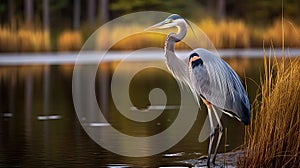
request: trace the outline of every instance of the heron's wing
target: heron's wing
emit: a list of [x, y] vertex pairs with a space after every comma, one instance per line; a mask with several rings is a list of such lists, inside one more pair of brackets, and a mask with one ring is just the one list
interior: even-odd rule
[[242, 120], [245, 124], [249, 123], [250, 115], [250, 105], [243, 86], [240, 81], [237, 75], [231, 68], [228, 64], [219, 57], [212, 53], [206, 50], [202, 49], [197, 49], [192, 52], [197, 53], [204, 64], [193, 67], [190, 67], [190, 78], [192, 85], [193, 89], [201, 96], [217, 107], [221, 109], [226, 113], [230, 114]]

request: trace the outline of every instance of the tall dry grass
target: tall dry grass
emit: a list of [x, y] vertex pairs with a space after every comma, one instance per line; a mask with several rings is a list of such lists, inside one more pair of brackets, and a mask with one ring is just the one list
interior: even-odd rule
[[51, 47], [50, 42], [50, 34], [48, 31], [44, 31], [39, 29], [31, 30], [33, 29], [20, 28], [19, 30], [15, 30], [7, 27], [0, 27], [0, 52], [26, 52], [30, 51], [33, 52], [50, 51]]
[[63, 31], [59, 36], [57, 42], [57, 50], [60, 51], [71, 51], [80, 50], [82, 46], [83, 42], [81, 34], [79, 31]]
[[[212, 42], [216, 48], [243, 48], [250, 47], [250, 32], [245, 24], [241, 21], [233, 21], [235, 20], [223, 21], [217, 22], [211, 19], [205, 19], [197, 24], [208, 37]], [[133, 50], [145, 47], [154, 46], [163, 46], [166, 36], [161, 34], [153, 33], [140, 33], [123, 39], [113, 46], [112, 49], [119, 50]], [[100, 36], [108, 36], [102, 39], [108, 40], [112, 40], [113, 41], [118, 38], [125, 34], [134, 32], [134, 30], [141, 30], [145, 29], [144, 25], [126, 25], [118, 27], [114, 27], [107, 32], [109, 33], [101, 33]], [[176, 49], [191, 49], [187, 45], [182, 42], [178, 42], [180, 43], [176, 43]], [[171, 30], [167, 30], [166, 33], [173, 31], [178, 31], [175, 29]], [[104, 44], [106, 42], [98, 40], [98, 43]], [[184, 38], [190, 38], [192, 39], [196, 37], [190, 37], [188, 36]], [[193, 34], [187, 34], [191, 36]], [[106, 35], [109, 34], [109, 36]]]
[[198, 25], [210, 39], [217, 49], [218, 48], [245, 48], [250, 46], [250, 37], [251, 35], [249, 30], [250, 30], [244, 22], [237, 20], [224, 20], [217, 22], [211, 19], [205, 19], [200, 22], [199, 23]]
[[[226, 20], [216, 21], [212, 19], [208, 18], [196, 23], [208, 37], [216, 48], [238, 48], [261, 47], [262, 43], [271, 44], [275, 47], [281, 47], [282, 42], [281, 35], [282, 29], [281, 22], [275, 21], [271, 26], [257, 27], [254, 25], [249, 25], [244, 22], [240, 20]], [[146, 33], [148, 34], [138, 34], [127, 38], [120, 41], [112, 47], [112, 49], [119, 50], [133, 50], [144, 47], [155, 46], [163, 46], [165, 38], [165, 35], [161, 35]], [[291, 21], [285, 20], [283, 26], [285, 30], [285, 45], [288, 47], [300, 47], [300, 36], [297, 31], [300, 31], [300, 27], [292, 23]], [[116, 39], [120, 37], [125, 33], [131, 32], [134, 30], [143, 30], [145, 27], [142, 25], [125, 25], [118, 27], [114, 27], [109, 30], [109, 36], [105, 39], [112, 40]], [[181, 42], [176, 44], [176, 49], [189, 49], [188, 46]], [[107, 37], [107, 34], [101, 34]], [[192, 38], [190, 37], [184, 37], [187, 38]], [[175, 29], [171, 31], [176, 31]], [[165, 32], [170, 32], [169, 30]]]
[[265, 76], [261, 85], [261, 95], [255, 100], [252, 111], [251, 123], [246, 133], [244, 156], [240, 163], [240, 167], [256, 167], [281, 167], [296, 168], [300, 167], [300, 59], [299, 57], [292, 60], [283, 60], [274, 58], [273, 60], [264, 57], [264, 70]]
[[273, 24], [262, 33], [260, 33], [260, 37], [262, 35], [264, 41], [269, 43], [277, 47], [282, 45], [282, 41], [283, 41], [281, 34], [282, 30], [282, 27], [284, 30], [284, 43], [286, 47], [299, 47], [300, 45], [300, 34], [297, 32], [300, 32], [300, 27], [296, 25], [290, 21], [289, 20], [285, 20], [281, 21], [282, 20], [276, 20]]
[[[282, 26], [280, 21], [276, 21], [270, 26], [266, 25], [263, 27], [257, 27], [257, 25], [250, 25], [240, 20], [225, 20], [217, 21], [207, 18], [195, 23], [203, 30], [203, 31], [217, 48], [238, 48], [261, 47], [263, 42], [266, 44], [271, 44], [275, 47], [281, 47], [282, 41], [281, 37], [282, 27], [284, 28], [285, 45], [288, 47], [300, 47], [300, 35], [297, 33], [300, 32], [300, 26], [293, 23], [291, 21], [285, 20]], [[10, 28], [14, 26], [0, 27], [0, 52], [44, 51], [51, 51], [50, 40], [55, 38], [50, 38], [50, 32], [39, 29], [25, 29], [23, 28], [17, 29]], [[164, 45], [165, 35], [150, 33], [140, 33], [123, 39], [113, 46], [111, 49], [116, 50], [135, 50], [141, 48], [152, 46], [162, 47]], [[53, 44], [58, 51], [66, 51], [79, 50], [85, 40], [89, 37], [91, 31], [83, 26], [82, 31], [64, 31], [59, 33], [57, 39]], [[112, 27], [109, 31], [109, 33], [102, 33], [101, 36], [106, 36], [101, 40], [97, 40], [97, 44], [104, 44], [108, 41], [116, 39], [127, 33], [137, 30], [141, 31], [145, 29], [145, 25], [124, 25], [117, 27]], [[176, 49], [190, 49], [187, 45], [182, 42], [176, 44]], [[165, 32], [177, 31], [175, 30], [168, 30]], [[185, 37], [193, 39], [193, 37]]]

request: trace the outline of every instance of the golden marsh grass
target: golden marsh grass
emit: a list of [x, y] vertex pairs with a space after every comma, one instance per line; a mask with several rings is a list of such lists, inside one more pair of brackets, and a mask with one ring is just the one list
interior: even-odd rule
[[[284, 38], [286, 47], [300, 47], [300, 34], [299, 36], [300, 27], [287, 20], [284, 20], [283, 27], [280, 21], [275, 21], [272, 25], [263, 27], [258, 27], [255, 25], [250, 25], [240, 20], [225, 20], [217, 21], [207, 18], [195, 23], [199, 26], [215, 46], [217, 48], [238, 48], [261, 47], [263, 42], [266, 44], [271, 44], [275, 47], [281, 47], [282, 41], [281, 37], [282, 27], [285, 29]], [[56, 38], [50, 38], [50, 34], [48, 31], [44, 31], [40, 29], [27, 29], [21, 28], [17, 30], [10, 28], [14, 26], [9, 26], [5, 27], [3, 25], [0, 29], [0, 52], [12, 52], [33, 51], [35, 52], [51, 50], [50, 41]], [[113, 46], [111, 49], [116, 50], [133, 50], [151, 46], [162, 47], [165, 39], [165, 35], [150, 33], [140, 33], [127, 38], [123, 39]], [[81, 32], [72, 30], [60, 32], [57, 39], [53, 44], [58, 51], [68, 51], [79, 50], [84, 41], [90, 36], [86, 35], [88, 31], [83, 28]], [[109, 33], [101, 33], [102, 39], [106, 41], [96, 40], [98, 44], [102, 44], [108, 41], [116, 39], [127, 33], [137, 30], [141, 31], [145, 29], [145, 25], [121, 25], [118, 27], [112, 27], [109, 31]], [[182, 42], [176, 44], [176, 49], [188, 49], [190, 48]], [[171, 32], [169, 30], [165, 32]]]
[[269, 42], [272, 45], [277, 46], [281, 46], [283, 40], [281, 35], [282, 29], [283, 27], [284, 31], [284, 43], [286, 47], [299, 47], [300, 45], [300, 36], [298, 32], [300, 31], [300, 28], [296, 25], [291, 22], [292, 21], [286, 20], [282, 20], [284, 21], [278, 20], [276, 20], [271, 27], [264, 31], [264, 33], [259, 33], [263, 35], [263, 39], [265, 42]]
[[[196, 23], [207, 36], [209, 38], [216, 48], [238, 48], [261, 47], [264, 41], [267, 44], [271, 44], [275, 47], [281, 47], [282, 43], [281, 35], [282, 29], [281, 23], [279, 21], [275, 21], [271, 26], [267, 26], [262, 28], [257, 27], [253, 27], [253, 25], [248, 25], [244, 22], [240, 20], [225, 20], [217, 21], [208, 18]], [[120, 41], [112, 47], [112, 49], [119, 50], [133, 50], [138, 49], [143, 47], [156, 46], [163, 46], [165, 38], [165, 35], [160, 35], [153, 33], [149, 33], [143, 34], [141, 33], [127, 38]], [[300, 27], [292, 23], [291, 21], [285, 20], [283, 24], [283, 28], [285, 29], [284, 38], [285, 36], [285, 45], [288, 47], [300, 47], [300, 37], [297, 31], [300, 31]], [[102, 39], [112, 40], [117, 39], [122, 36], [122, 34], [131, 32], [134, 30], [142, 30], [144, 29], [143, 25], [126, 25], [118, 27], [113, 27], [109, 32], [109, 37]], [[191, 49], [182, 42], [176, 44], [176, 49]], [[169, 30], [165, 32], [171, 32]], [[108, 34], [102, 34], [105, 36]], [[189, 36], [184, 38], [190, 38]]]
[[79, 31], [63, 31], [58, 38], [57, 43], [57, 50], [60, 51], [71, 51], [80, 50], [82, 46], [83, 42], [81, 34]]
[[[205, 19], [197, 24], [208, 37], [215, 46], [217, 48], [245, 48], [250, 47], [250, 32], [245, 24], [241, 21], [233, 21], [235, 20], [217, 22], [211, 19]], [[121, 40], [111, 48], [117, 50], [133, 50], [141, 48], [146, 47], [152, 46], [163, 47], [166, 36], [161, 34], [153, 33], [140, 33]], [[122, 36], [122, 34], [126, 33], [133, 32], [133, 30], [142, 30], [146, 28], [141, 25], [127, 25], [120, 27], [115, 27], [109, 30], [110, 36], [103, 39], [113, 40], [117, 39]], [[176, 43], [176, 49], [191, 49], [187, 45], [182, 42], [178, 42], [180, 43]], [[184, 38], [189, 38], [193, 39], [193, 37], [188, 37], [193, 35], [192, 33]], [[166, 31], [167, 34], [170, 30]], [[103, 42], [97, 41], [103, 44]]]
[[50, 35], [48, 31], [44, 31], [39, 29], [34, 30], [22, 28], [18, 30], [14, 30], [6, 27], [0, 27], [0, 51], [3, 52], [24, 52], [31, 51], [35, 52], [50, 51], [51, 48], [50, 43]]
[[245, 24], [244, 22], [236, 20], [227, 20], [229, 21], [224, 20], [217, 22], [211, 19], [204, 19], [203, 21], [199, 22], [198, 26], [200, 27], [209, 38], [215, 46], [217, 48], [245, 48], [250, 46], [250, 33], [249, 29]]
[[255, 101], [252, 110], [251, 124], [246, 130], [244, 157], [241, 160], [240, 167], [295, 167], [295, 168], [300, 166], [300, 99], [300, 57], [292, 59], [294, 60], [272, 59], [267, 59], [265, 55], [264, 62], [264, 78], [262, 79], [263, 83], [261, 85], [261, 93]]

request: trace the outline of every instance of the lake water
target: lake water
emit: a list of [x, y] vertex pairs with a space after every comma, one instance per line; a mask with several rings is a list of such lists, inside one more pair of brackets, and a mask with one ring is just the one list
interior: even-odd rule
[[[147, 157], [126, 157], [115, 154], [102, 148], [89, 137], [80, 124], [74, 108], [72, 96], [72, 82], [73, 64], [63, 64], [59, 65], [12, 65], [8, 66], [2, 65], [0, 71], [0, 167], [116, 167], [132, 167], [182, 166], [187, 165], [179, 161], [194, 159], [207, 154], [208, 139], [200, 144], [197, 139], [207, 114], [205, 106], [199, 111], [197, 118], [192, 128], [180, 142], [165, 152]], [[117, 129], [126, 134], [136, 136], [147, 136], [154, 135], [168, 128], [176, 118], [180, 104], [180, 94], [178, 84], [170, 74], [160, 69], [154, 68], [147, 68], [137, 73], [131, 81], [129, 91], [130, 98], [135, 108], [147, 108], [150, 103], [148, 97], [150, 91], [154, 88], [162, 88], [167, 96], [167, 104], [169, 108], [164, 111], [161, 116], [150, 122], [141, 123], [130, 120], [120, 114], [113, 103], [110, 91], [110, 82], [115, 69], [120, 64], [116, 61], [109, 61], [99, 65], [105, 69], [99, 70], [97, 74], [95, 91], [100, 108], [104, 111], [108, 121]], [[251, 103], [256, 94], [257, 85], [254, 81], [259, 82], [259, 75], [262, 68], [262, 59], [258, 58], [225, 58], [239, 74], [246, 83]], [[240, 146], [243, 142], [244, 126], [236, 120], [223, 115], [222, 120], [226, 130], [220, 145], [220, 152], [230, 151]], [[147, 64], [166, 68], [163, 61], [131, 61], [125, 62], [122, 71], [124, 78], [135, 67]], [[94, 123], [92, 126], [106, 127], [105, 124]]]

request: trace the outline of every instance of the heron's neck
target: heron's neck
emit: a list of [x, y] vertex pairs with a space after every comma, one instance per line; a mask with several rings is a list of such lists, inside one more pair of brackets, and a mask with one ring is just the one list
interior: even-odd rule
[[176, 33], [170, 33], [167, 37], [165, 43], [165, 53], [167, 58], [167, 60], [169, 56], [174, 55], [175, 55], [174, 51], [174, 47], [175, 43], [180, 41], [186, 36], [187, 30], [187, 25], [185, 21], [184, 20], [179, 22], [178, 21], [177, 29], [178, 27], [178, 32]]
[[187, 66], [188, 64], [183, 60], [176, 56], [174, 50], [174, 45], [175, 43], [180, 41], [181, 40], [185, 37], [187, 31], [187, 27], [186, 22], [182, 19], [184, 21], [179, 22], [178, 27], [178, 32], [176, 33], [170, 33], [167, 37], [165, 44], [165, 51], [166, 63], [168, 68], [176, 79], [182, 83], [189, 85], [189, 75]]

